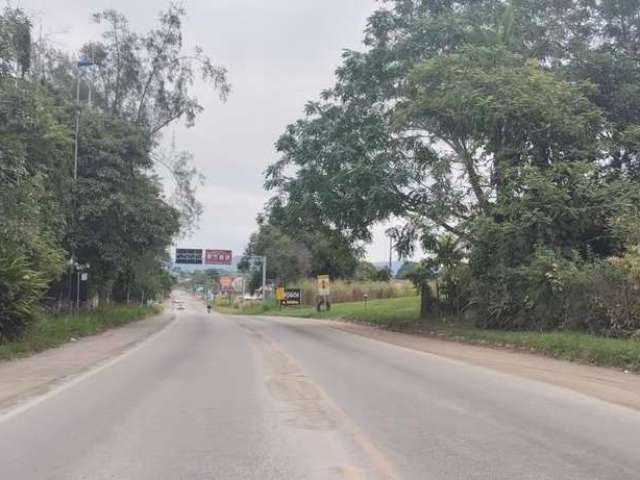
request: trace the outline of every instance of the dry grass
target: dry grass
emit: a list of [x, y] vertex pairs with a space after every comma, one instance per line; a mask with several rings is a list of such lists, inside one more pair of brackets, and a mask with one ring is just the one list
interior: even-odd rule
[[[366, 294], [369, 300], [395, 298], [417, 296], [416, 288], [408, 281], [376, 282], [372, 281], [368, 282], [338, 280], [331, 283], [331, 299], [332, 303], [345, 303], [363, 301]], [[315, 305], [317, 301], [317, 286], [315, 280], [306, 280], [291, 288], [302, 288], [303, 304], [308, 305]]]

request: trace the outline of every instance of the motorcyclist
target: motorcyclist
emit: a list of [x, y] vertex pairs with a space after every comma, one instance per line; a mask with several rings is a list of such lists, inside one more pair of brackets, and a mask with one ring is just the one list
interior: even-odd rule
[[207, 311], [209, 315], [211, 311], [212, 306], [211, 308], [211, 304], [207, 304]]

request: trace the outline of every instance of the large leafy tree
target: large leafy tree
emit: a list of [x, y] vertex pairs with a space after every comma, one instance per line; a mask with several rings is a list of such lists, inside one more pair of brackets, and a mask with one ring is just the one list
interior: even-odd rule
[[31, 21], [21, 10], [6, 6], [0, 16], [0, 77], [15, 76], [24, 78], [29, 70], [31, 63], [31, 50], [32, 46], [31, 31]]
[[[352, 247], [346, 239], [337, 237], [330, 232], [318, 229], [296, 230], [290, 230], [287, 225], [279, 224], [260, 215], [258, 220], [259, 228], [257, 232], [252, 235], [245, 251], [245, 257], [240, 267], [245, 270], [251, 270], [252, 263], [250, 259], [252, 255], [267, 256], [267, 277], [271, 279], [289, 283], [320, 274], [328, 274], [335, 278], [347, 278], [352, 276], [357, 266], [359, 257], [361, 253], [360, 249]], [[257, 287], [259, 278], [255, 278]]]
[[[251, 288], [256, 289], [261, 281], [260, 269], [262, 264], [256, 264], [252, 256], [267, 256], [267, 278], [282, 282], [289, 283], [305, 278], [310, 274], [311, 266], [311, 255], [305, 244], [294, 240], [276, 227], [263, 224], [258, 231], [252, 235], [240, 265], [241, 270], [256, 272], [255, 281], [251, 282]], [[258, 268], [253, 268], [255, 263]]]
[[23, 78], [29, 66], [28, 52], [30, 43], [28, 19], [18, 10], [6, 9], [0, 16], [0, 342], [19, 336], [36, 314], [42, 297], [48, 285], [61, 271], [63, 264], [62, 233], [65, 227], [64, 200], [59, 194], [58, 173], [63, 166], [69, 143], [60, 120], [60, 111], [41, 89]]
[[[503, 288], [502, 301], [526, 305], [527, 292], [512, 290], [511, 273], [534, 264], [542, 247], [569, 261], [600, 258], [621, 252], [620, 240], [614, 233], [615, 220], [636, 211], [637, 199], [632, 195], [637, 169], [638, 134], [637, 81], [638, 2], [490, 1], [391, 0], [369, 18], [362, 52], [346, 51], [333, 88], [322, 93], [321, 101], [310, 103], [304, 118], [289, 126], [277, 145], [281, 157], [267, 172], [266, 187], [277, 192], [272, 203], [292, 221], [304, 226], [312, 219], [354, 241], [370, 239], [371, 227], [378, 221], [401, 218], [405, 225], [395, 230], [396, 244], [403, 254], [411, 253], [417, 239], [432, 256], [437, 237], [447, 234], [463, 247], [479, 285]], [[486, 255], [492, 249], [503, 249], [505, 255]]]
[[277, 144], [283, 157], [268, 170], [267, 186], [279, 190], [274, 203], [286, 211], [289, 218], [320, 220], [352, 238], [368, 240], [371, 224], [395, 216], [404, 216], [409, 222], [404, 234], [424, 236], [441, 229], [461, 237], [469, 236], [468, 221], [474, 214], [489, 214], [502, 189], [507, 183], [512, 168], [532, 165], [543, 168], [555, 162], [593, 157], [602, 123], [600, 111], [591, 104], [580, 86], [576, 86], [517, 54], [511, 54], [502, 47], [469, 47], [456, 53], [419, 62], [408, 74], [404, 96], [387, 115], [380, 113], [376, 104], [365, 110], [356, 103], [335, 101], [308, 109], [306, 118], [289, 127]]
[[[148, 150], [156, 147], [163, 129], [175, 122], [184, 120], [187, 126], [192, 126], [198, 114], [202, 112], [203, 107], [193, 92], [194, 81], [199, 80], [210, 85], [219, 92], [221, 99], [226, 99], [230, 89], [225, 68], [214, 64], [199, 45], [190, 52], [185, 50], [182, 37], [182, 21], [185, 14], [185, 9], [177, 4], [172, 4], [164, 11], [160, 12], [157, 27], [144, 34], [139, 34], [132, 31], [125, 16], [115, 10], [107, 10], [93, 15], [94, 21], [105, 26], [101, 41], [85, 44], [81, 53], [95, 64], [95, 72], [92, 77], [96, 105], [103, 111], [137, 126], [144, 134]], [[169, 150], [155, 152], [153, 158], [156, 166], [168, 169], [175, 185], [175, 205], [181, 210], [181, 226], [185, 232], [193, 229], [202, 211], [194, 192], [201, 175], [192, 167], [191, 156], [186, 152]]]
[[180, 119], [185, 119], [188, 124], [193, 124], [195, 117], [204, 109], [191, 90], [196, 77], [209, 82], [218, 90], [224, 100], [229, 92], [225, 69], [214, 64], [199, 46], [191, 52], [184, 52], [181, 28], [185, 9], [173, 3], [167, 10], [160, 13], [158, 26], [147, 33], [141, 35], [131, 31], [126, 17], [112, 9], [95, 14], [93, 18], [98, 23], [107, 25], [101, 41], [85, 45], [82, 50], [83, 54], [95, 63], [97, 69], [96, 76], [97, 101], [103, 109], [143, 128], [151, 139], [168, 125]]
[[163, 199], [158, 179], [150, 176], [148, 172], [151, 160], [145, 148], [143, 132], [107, 115], [96, 112], [85, 117], [80, 144], [79, 159], [80, 168], [76, 196], [77, 231], [71, 232], [70, 241], [75, 243], [74, 248], [80, 260], [91, 265], [92, 273], [106, 290], [100, 293], [106, 296], [119, 274], [131, 270], [137, 259], [146, 254], [160, 255], [178, 232], [179, 225], [178, 212]]
[[[74, 273], [69, 267], [73, 262], [90, 265], [90, 289], [105, 299], [125, 300], [132, 291], [140, 300], [166, 292], [173, 282], [165, 269], [168, 247], [181, 228], [189, 227], [199, 211], [192, 182], [199, 177], [190, 164], [190, 155], [182, 152], [163, 157], [156, 154], [162, 128], [183, 118], [190, 125], [202, 108], [192, 93], [196, 76], [211, 82], [224, 98], [228, 91], [224, 69], [215, 67], [200, 48], [192, 54], [184, 54], [180, 30], [183, 9], [173, 6], [160, 15], [159, 26], [143, 36], [130, 31], [124, 17], [110, 10], [95, 18], [110, 25], [101, 41], [85, 47], [82, 51], [95, 63], [91, 108], [82, 107], [78, 157], [78, 179], [73, 179], [73, 151], [76, 79], [80, 76], [69, 56], [41, 42], [32, 42], [29, 18], [19, 9], [5, 8], [0, 17], [0, 342], [20, 335], [43, 303], [45, 294], [52, 300], [64, 300]], [[165, 163], [177, 181], [179, 201], [173, 202], [166, 198], [155, 168]], [[79, 85], [83, 105], [89, 95], [90, 75], [81, 76]]]

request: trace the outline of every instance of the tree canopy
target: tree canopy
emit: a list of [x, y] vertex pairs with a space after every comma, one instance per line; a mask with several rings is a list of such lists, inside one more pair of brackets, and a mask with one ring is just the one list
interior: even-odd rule
[[[528, 282], [545, 295], [536, 296], [513, 280], [542, 259], [582, 268], [627, 253], [630, 239], [619, 233], [618, 225], [638, 213], [639, 82], [640, 6], [637, 2], [605, 2], [550, 0], [479, 1], [397, 0], [384, 3], [368, 20], [362, 51], [346, 51], [336, 74], [336, 84], [307, 105], [304, 117], [289, 126], [276, 144], [281, 157], [266, 171], [266, 187], [275, 193], [270, 206], [301, 229], [313, 221], [353, 242], [368, 241], [375, 223], [400, 218], [404, 223], [393, 232], [400, 255], [408, 256], [420, 243], [432, 264], [443, 235], [450, 236], [463, 253], [450, 280], [469, 279], [468, 300], [484, 319], [494, 318], [503, 326], [508, 316], [535, 322], [535, 302], [545, 303], [557, 291], [545, 290], [544, 266], [539, 265], [542, 276]], [[470, 276], [458, 269], [469, 268]]]
[[260, 283], [260, 265], [250, 260], [252, 256], [264, 256], [268, 257], [267, 268], [267, 277], [271, 280], [286, 283], [292, 283], [302, 279], [321, 274], [328, 274], [333, 278], [350, 278], [356, 270], [361, 253], [361, 249], [353, 246], [345, 239], [334, 234], [329, 231], [316, 228], [310, 229], [289, 229], [286, 225], [274, 223], [261, 215], [258, 219], [258, 231], [252, 235], [244, 253], [244, 257], [240, 265], [241, 270], [252, 271], [256, 274], [251, 288], [257, 288]]
[[[165, 294], [173, 282], [167, 268], [168, 248], [176, 236], [193, 226], [201, 209], [195, 198], [194, 181], [199, 180], [188, 152], [159, 152], [160, 136], [166, 126], [181, 119], [191, 126], [203, 108], [192, 91], [196, 77], [205, 80], [225, 99], [229, 91], [225, 69], [214, 64], [200, 47], [187, 54], [182, 43], [181, 25], [184, 9], [173, 4], [159, 15], [158, 26], [143, 35], [132, 31], [123, 15], [111, 10], [96, 14], [93, 19], [106, 26], [101, 40], [82, 47], [80, 55], [93, 64], [91, 74], [83, 73], [72, 57], [42, 41], [31, 41], [31, 21], [20, 9], [5, 7], [0, 15], [0, 342], [19, 336], [43, 304], [62, 308], [73, 300], [79, 265], [89, 267], [89, 296], [98, 295], [102, 301], [141, 301]], [[166, 195], [156, 169], [167, 167], [178, 186], [173, 197]], [[74, 179], [74, 138], [76, 113], [80, 118], [77, 179]], [[76, 104], [76, 86], [80, 93], [80, 105]]]

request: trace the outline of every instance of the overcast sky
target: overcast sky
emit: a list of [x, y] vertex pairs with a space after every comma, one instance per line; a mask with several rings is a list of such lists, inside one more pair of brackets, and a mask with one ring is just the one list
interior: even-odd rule
[[[200, 45], [214, 60], [228, 69], [233, 91], [227, 103], [221, 103], [215, 93], [199, 85], [197, 92], [205, 111], [190, 130], [178, 124], [165, 132], [165, 139], [175, 136], [177, 148], [189, 150], [194, 154], [197, 167], [207, 178], [198, 195], [205, 207], [199, 230], [190, 238], [180, 240], [180, 246], [198, 248], [228, 248], [239, 254], [244, 248], [250, 234], [256, 229], [255, 218], [269, 196], [263, 190], [263, 170], [277, 158], [273, 145], [286, 126], [300, 117], [306, 101], [317, 98], [321, 90], [334, 84], [334, 69], [339, 65], [342, 49], [361, 49], [362, 32], [368, 16], [380, 5], [374, 0], [186, 0], [187, 17], [183, 28], [186, 47]], [[40, 30], [63, 49], [74, 52], [83, 42], [99, 38], [99, 28], [90, 21], [90, 14], [111, 7], [125, 14], [135, 31], [145, 31], [156, 22], [157, 11], [168, 4], [155, 0], [22, 0], [14, 2], [33, 15], [36, 36]], [[368, 250], [368, 259], [375, 261], [388, 259], [388, 244], [381, 227], [376, 229], [376, 239]]]

